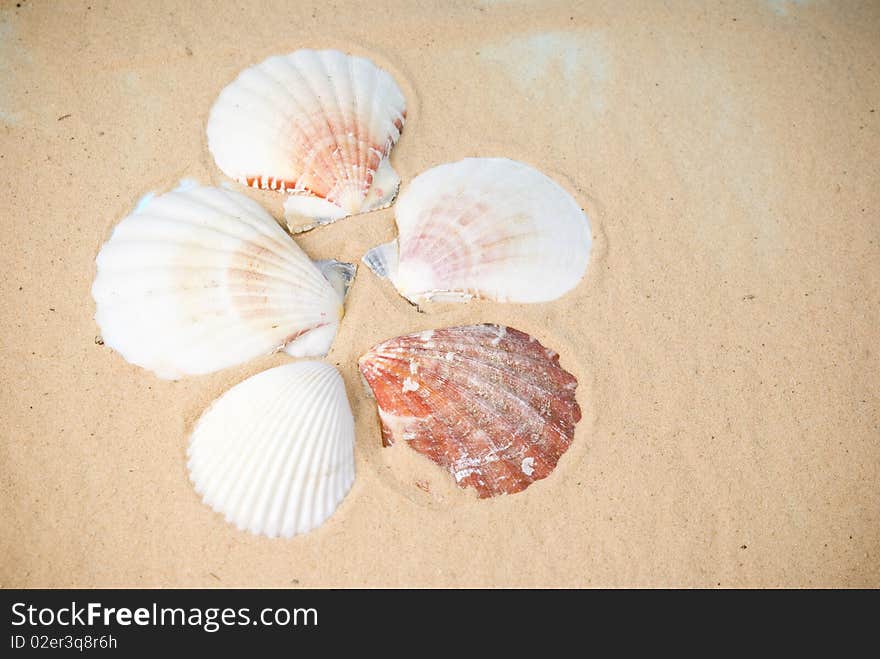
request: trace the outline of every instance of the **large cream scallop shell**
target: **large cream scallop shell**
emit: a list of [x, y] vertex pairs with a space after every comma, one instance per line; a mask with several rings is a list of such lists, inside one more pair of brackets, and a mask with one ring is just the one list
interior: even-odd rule
[[474, 487], [481, 498], [520, 492], [536, 481], [549, 476], [573, 440], [575, 426], [582, 414], [574, 394], [578, 380], [559, 365], [559, 356], [527, 334], [509, 327], [485, 324], [430, 330], [394, 338], [375, 346], [359, 359], [360, 370], [376, 398], [384, 445], [402, 441], [449, 472], [460, 487]]
[[367, 252], [363, 261], [380, 276], [388, 277], [402, 295], [415, 304], [427, 301], [463, 301], [472, 298], [484, 298], [500, 302], [540, 303], [558, 298], [578, 285], [587, 268], [591, 247], [590, 221], [572, 196], [547, 176], [523, 163], [501, 158], [470, 158], [454, 163], [437, 166], [417, 176], [401, 194], [395, 206], [398, 239]]
[[207, 128], [208, 146], [219, 168], [229, 177], [251, 186], [292, 193], [285, 206], [287, 216], [303, 216], [313, 221], [304, 228], [390, 205], [399, 187], [399, 178], [388, 162], [389, 153], [401, 134], [406, 112], [405, 98], [391, 75], [366, 59], [331, 50], [300, 50], [284, 56], [274, 56], [245, 70], [221, 92], [210, 113]]
[[325, 354], [334, 338], [342, 313], [342, 298], [349, 265], [323, 262], [317, 267], [264, 209], [241, 194], [220, 187], [185, 186], [147, 200], [119, 223], [97, 256], [97, 274], [91, 291], [96, 303], [96, 318], [105, 344], [119, 352], [129, 362], [148, 369], [165, 379], [212, 372], [282, 348], [296, 356], [315, 356]]
[[288, 537], [307, 532], [319, 526], [333, 514], [350, 489], [354, 479], [354, 422], [342, 379], [334, 367], [318, 362], [298, 362], [270, 369], [239, 383], [216, 400], [201, 417], [192, 434], [188, 451], [188, 468], [192, 482], [205, 503], [240, 529], [273, 537]]

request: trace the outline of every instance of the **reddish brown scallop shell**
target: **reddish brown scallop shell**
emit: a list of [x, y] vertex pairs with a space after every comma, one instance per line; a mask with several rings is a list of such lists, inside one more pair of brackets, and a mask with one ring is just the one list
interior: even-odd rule
[[573, 439], [575, 426], [582, 414], [575, 397], [576, 378], [560, 367], [558, 353], [546, 348], [530, 335], [509, 327], [485, 324], [425, 331], [394, 338], [377, 345], [359, 359], [359, 366], [377, 401], [385, 446], [401, 440], [451, 473], [460, 487], [474, 487], [481, 498], [517, 493], [550, 474]]

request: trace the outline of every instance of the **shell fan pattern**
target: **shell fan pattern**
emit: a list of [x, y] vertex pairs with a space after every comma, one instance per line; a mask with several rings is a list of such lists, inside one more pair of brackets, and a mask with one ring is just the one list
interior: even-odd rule
[[[92, 294], [103, 342], [133, 364], [168, 379], [211, 373], [281, 349], [294, 357], [325, 356], [335, 338], [357, 266], [331, 259], [312, 261], [262, 205], [231, 189], [186, 182], [165, 194], [148, 194], [116, 226], [97, 254]], [[459, 488], [472, 488], [480, 498], [519, 493], [552, 473], [571, 444], [582, 412], [576, 398], [577, 378], [560, 366], [558, 354], [524, 332], [501, 325], [477, 324], [416, 332], [381, 342], [359, 358], [358, 368], [376, 400], [383, 444], [404, 443], [452, 475]], [[221, 91], [211, 109], [206, 128], [209, 149], [219, 170], [242, 185], [284, 193], [284, 215], [290, 232], [302, 231], [349, 216], [391, 206], [401, 183], [389, 160], [406, 120], [406, 99], [392, 76], [367, 59], [332, 50], [301, 49], [248, 67]], [[503, 158], [469, 158], [429, 169], [414, 179], [396, 202], [397, 239], [369, 250], [362, 260], [413, 304], [487, 299], [497, 302], [536, 303], [554, 300], [576, 287], [587, 270], [591, 247], [590, 220], [572, 196], [557, 183], [526, 164]], [[339, 370], [320, 361], [300, 361], [265, 370], [232, 387], [205, 410], [191, 433], [186, 462], [190, 478], [202, 501], [239, 529], [275, 538], [308, 533], [330, 518], [350, 491], [355, 477], [355, 422]]]

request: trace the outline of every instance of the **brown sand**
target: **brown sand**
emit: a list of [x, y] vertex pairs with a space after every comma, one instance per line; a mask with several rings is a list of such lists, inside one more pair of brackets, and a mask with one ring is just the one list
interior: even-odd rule
[[[572, 586], [577, 585], [880, 586], [880, 175], [880, 5], [875, 2], [621, 3], [490, 2], [417, 8], [408, 2], [293, 3], [47, 2], [4, 0], [0, 14], [0, 154], [3, 260], [0, 586]], [[392, 160], [405, 182], [430, 166], [467, 156], [504, 155], [526, 161], [555, 177], [579, 198], [592, 217], [595, 241], [589, 273], [580, 287], [557, 303], [533, 306], [469, 304], [420, 315], [363, 267], [347, 302], [347, 317], [328, 359], [342, 369], [358, 422], [357, 482], [336, 515], [316, 532], [284, 542], [240, 533], [200, 503], [186, 476], [187, 431], [211, 400], [249, 375], [289, 359], [279, 354], [206, 377], [166, 383], [97, 344], [90, 292], [96, 251], [143, 192], [170, 187], [182, 176], [222, 182], [205, 148], [205, 117], [218, 91], [248, 64], [301, 47], [334, 47], [371, 56], [398, 77], [410, 104], [409, 120]], [[504, 322], [531, 333], [562, 354], [562, 364], [576, 375], [585, 418], [555, 474], [518, 495], [481, 502], [449, 485], [442, 474], [412, 451], [381, 450], [374, 409], [356, 374], [356, 357], [380, 339], [419, 329], [478, 321]], [[345, 220], [300, 239], [311, 256], [358, 259], [369, 246], [393, 237], [393, 209]], [[253, 193], [278, 214], [281, 204], [269, 194]], [[430, 494], [414, 486], [414, 480], [430, 481]]]

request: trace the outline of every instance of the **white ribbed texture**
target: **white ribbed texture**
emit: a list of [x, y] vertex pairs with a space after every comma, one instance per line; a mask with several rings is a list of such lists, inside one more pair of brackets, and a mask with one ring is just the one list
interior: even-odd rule
[[[168, 193], [148, 199], [118, 225], [97, 256], [97, 274], [91, 291], [96, 303], [96, 318], [105, 344], [118, 351], [128, 362], [147, 368], [163, 378], [209, 373], [282, 348], [298, 337], [302, 356], [324, 355], [332, 341], [342, 313], [342, 298], [307, 256], [260, 205], [239, 193], [215, 187], [182, 187]], [[308, 336], [319, 332], [320, 341]]]
[[458, 162], [437, 166], [417, 176], [401, 194], [394, 209], [399, 233], [396, 254], [393, 243], [379, 246], [366, 254], [363, 261], [380, 276], [388, 276], [400, 293], [415, 304], [426, 300], [463, 301], [474, 297], [503, 302], [542, 302], [556, 299], [575, 287], [584, 275], [589, 260], [591, 241], [589, 220], [572, 196], [547, 176], [523, 163], [501, 158], [469, 158]]
[[315, 529], [331, 516], [348, 492], [354, 480], [354, 422], [342, 379], [334, 367], [318, 362], [298, 362], [270, 369], [241, 382], [217, 399], [200, 418], [193, 432], [188, 451], [188, 466], [192, 482], [205, 503], [240, 529], [273, 537], [289, 537]]
[[245, 70], [221, 92], [210, 113], [207, 126], [208, 146], [220, 170], [237, 181], [257, 187], [286, 191], [293, 194], [285, 206], [286, 213], [315, 219], [311, 226], [390, 205], [400, 182], [387, 160], [405, 122], [405, 98], [392, 77], [369, 60], [332, 50], [317, 51], [304, 49], [282, 56], [274, 56]]

